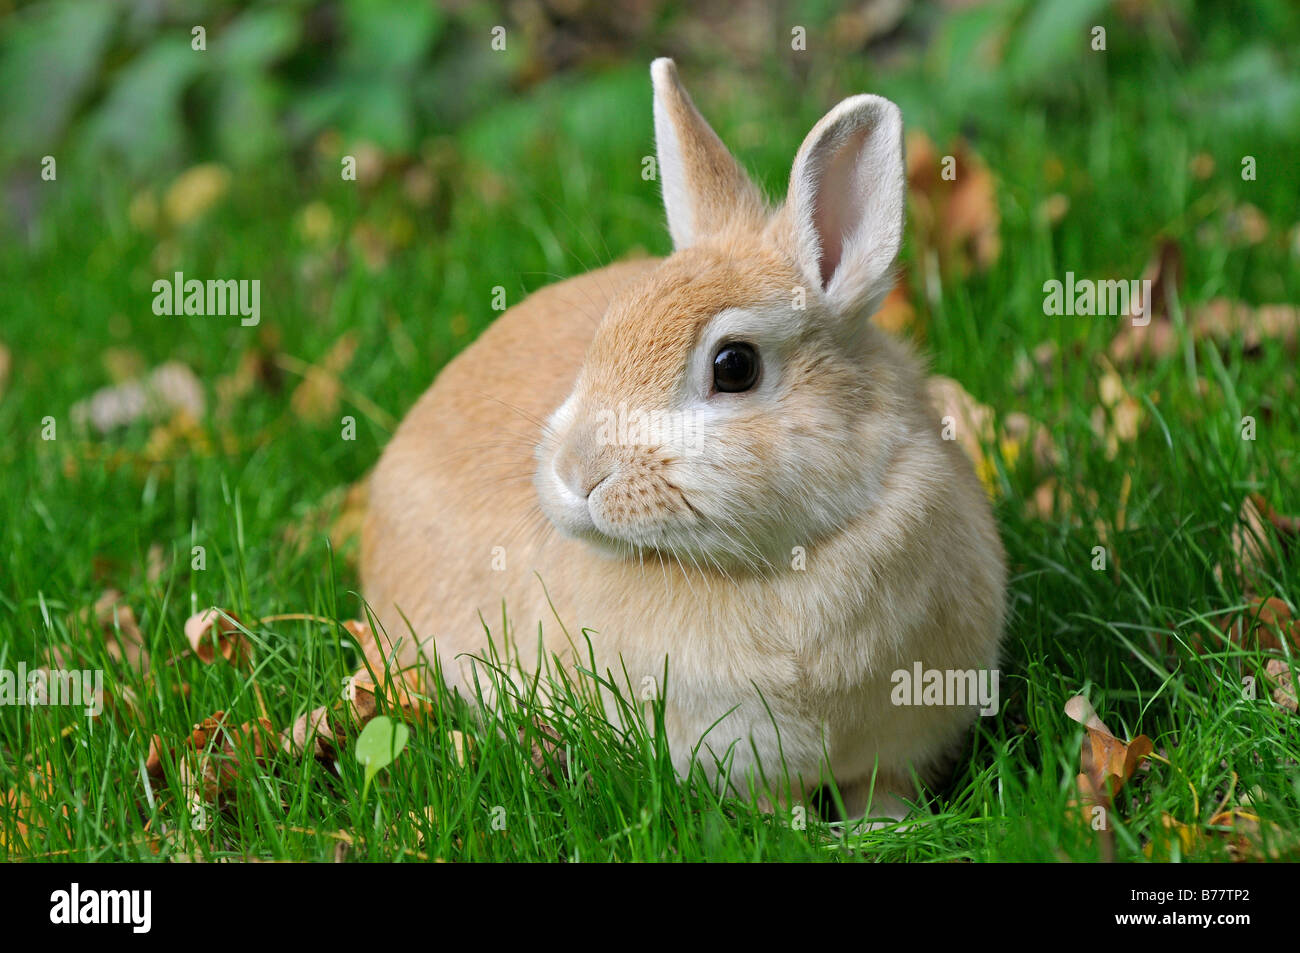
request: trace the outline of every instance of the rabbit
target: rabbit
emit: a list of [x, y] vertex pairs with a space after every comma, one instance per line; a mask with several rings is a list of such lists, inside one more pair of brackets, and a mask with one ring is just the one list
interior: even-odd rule
[[771, 809], [801, 801], [833, 778], [847, 815], [904, 818], [918, 787], [948, 768], [976, 716], [973, 705], [898, 705], [898, 672], [996, 669], [1004, 619], [1006, 562], [989, 500], [959, 444], [943, 438], [918, 357], [868, 320], [890, 290], [904, 226], [905, 181], [901, 110], [885, 98], [861, 94], [843, 100], [813, 127], [795, 156], [786, 201], [773, 209], [697, 110], [668, 58], [651, 64], [657, 164], [673, 251], [667, 258], [624, 261], [542, 288], [511, 308], [444, 368], [399, 426], [370, 477], [361, 553], [362, 592], [398, 660], [437, 659], [444, 691], [482, 691], [482, 661], [499, 638], [520, 673], [556, 662], [614, 674], [618, 683], [662, 693], [662, 728], [676, 771], [688, 778], [693, 764]]

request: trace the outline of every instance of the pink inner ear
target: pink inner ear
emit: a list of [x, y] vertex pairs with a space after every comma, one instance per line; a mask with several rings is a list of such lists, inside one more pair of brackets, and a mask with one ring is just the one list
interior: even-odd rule
[[830, 144], [833, 151], [823, 166], [816, 189], [813, 214], [813, 222], [821, 248], [820, 271], [823, 290], [828, 287], [841, 262], [845, 243], [861, 221], [865, 206], [865, 184], [858, 181], [858, 160], [869, 129], [860, 128], [839, 142]]

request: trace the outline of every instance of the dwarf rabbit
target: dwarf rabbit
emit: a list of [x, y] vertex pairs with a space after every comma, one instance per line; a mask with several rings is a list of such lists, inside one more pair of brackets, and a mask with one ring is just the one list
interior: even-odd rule
[[900, 110], [871, 94], [848, 97], [816, 124], [795, 155], [786, 202], [774, 210], [692, 104], [668, 58], [651, 65], [658, 168], [674, 252], [667, 258], [623, 262], [543, 288], [509, 310], [444, 369], [398, 428], [371, 477], [362, 548], [362, 591], [399, 657], [438, 656], [445, 687], [471, 694], [493, 623], [508, 619], [507, 649], [522, 672], [554, 659], [617, 674], [618, 683], [663, 685], [664, 729], [675, 766], [685, 776], [694, 758], [712, 777], [724, 764], [737, 791], [747, 777], [766, 806], [799, 798], [833, 777], [851, 814], [905, 815], [904, 798], [948, 761], [975, 717], [972, 697], [963, 704], [898, 704], [899, 672], [989, 670], [996, 667], [1004, 615], [1005, 560], [987, 497], [957, 443], [943, 440], [918, 359], [868, 320], [889, 291], [904, 224], [905, 179]]

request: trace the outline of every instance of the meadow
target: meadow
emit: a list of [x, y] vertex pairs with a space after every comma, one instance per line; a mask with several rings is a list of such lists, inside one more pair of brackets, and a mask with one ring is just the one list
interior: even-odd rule
[[[1290, 4], [1087, 3], [923, 5], [880, 43], [851, 45], [833, 8], [763, 17], [759, 39], [678, 29], [692, 14], [674, 6], [633, 41], [485, 99], [466, 78], [464, 115], [399, 147], [332, 125], [248, 159], [222, 138], [189, 140], [174, 161], [139, 170], [74, 125], [52, 181], [40, 177], [39, 155], [8, 180], [9, 217], [0, 248], [0, 669], [51, 664], [104, 671], [106, 710], [93, 720], [76, 708], [0, 706], [0, 860], [1026, 861], [1295, 859], [1300, 853], [1300, 722], [1284, 687], [1298, 639], [1299, 525], [1300, 420], [1295, 363], [1300, 303], [1300, 16]], [[669, 253], [657, 183], [641, 174], [654, 145], [648, 65], [668, 37], [699, 108], [774, 199], [783, 195], [793, 152], [811, 125], [841, 97], [868, 90], [896, 100], [907, 124], [912, 205], [899, 289], [880, 318], [960, 386], [959, 417], [993, 501], [1012, 572], [1000, 711], [978, 721], [951, 781], [919, 794], [907, 829], [863, 830], [761, 811], [745, 799], [677, 778], [651, 730], [623, 732], [604, 722], [576, 683], [561, 711], [484, 713], [466, 698], [378, 708], [411, 726], [405, 749], [368, 782], [341, 687], [365, 659], [350, 621], [365, 619], [356, 568], [360, 485], [399, 420], [444, 364], [495, 319], [494, 288], [512, 304], [542, 285], [627, 256]], [[1121, 744], [1144, 734], [1152, 744], [1106, 800], [1106, 830], [1095, 830], [1080, 794], [1081, 754], [1096, 738], [1066, 710], [1082, 694]], [[1044, 284], [1067, 276], [1153, 281], [1153, 322], [1137, 336], [1127, 315], [1046, 314]], [[260, 281], [260, 318], [155, 314], [153, 283], [176, 273]], [[186, 640], [186, 620], [213, 605], [242, 621], [210, 662]], [[336, 732], [309, 753], [280, 749], [278, 734], [323, 705]], [[122, 386], [169, 364], [175, 373], [166, 406], [135, 406]], [[808, 52], [791, 51], [788, 21], [808, 23]], [[491, 17], [459, 25], [486, 48]]]

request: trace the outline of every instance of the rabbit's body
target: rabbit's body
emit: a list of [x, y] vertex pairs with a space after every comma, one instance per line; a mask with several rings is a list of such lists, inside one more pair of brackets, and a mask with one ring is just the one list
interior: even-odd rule
[[[971, 705], [895, 705], [895, 671], [994, 669], [1002, 625], [1004, 570], [1000, 544], [984, 492], [956, 443], [942, 440], [919, 365], [909, 350], [865, 322], [837, 323], [790, 313], [790, 291], [803, 280], [796, 240], [798, 207], [773, 213], [745, 208], [667, 259], [621, 263], [542, 289], [508, 311], [446, 368], [400, 426], [372, 477], [362, 556], [363, 592], [403, 661], [436, 651], [447, 686], [474, 695], [473, 659], [489, 656], [488, 639], [501, 640], [503, 605], [516, 664], [535, 672], [541, 652], [584, 667], [591, 661], [632, 695], [661, 684], [666, 662], [665, 728], [675, 764], [685, 774], [695, 748], [707, 772], [729, 757], [735, 784], [758, 764], [778, 797], [786, 773], [800, 794], [834, 776], [852, 812], [861, 813], [874, 783], [877, 812], [901, 813], [889, 796], [912, 792], [911, 772], [930, 776], [958, 742], [974, 714]], [[765, 374], [744, 393], [695, 393], [690, 372], [710, 335], [754, 340]], [[668, 437], [649, 447], [593, 435], [593, 416], [628, 403], [685, 418], [703, 434], [695, 445]]]

